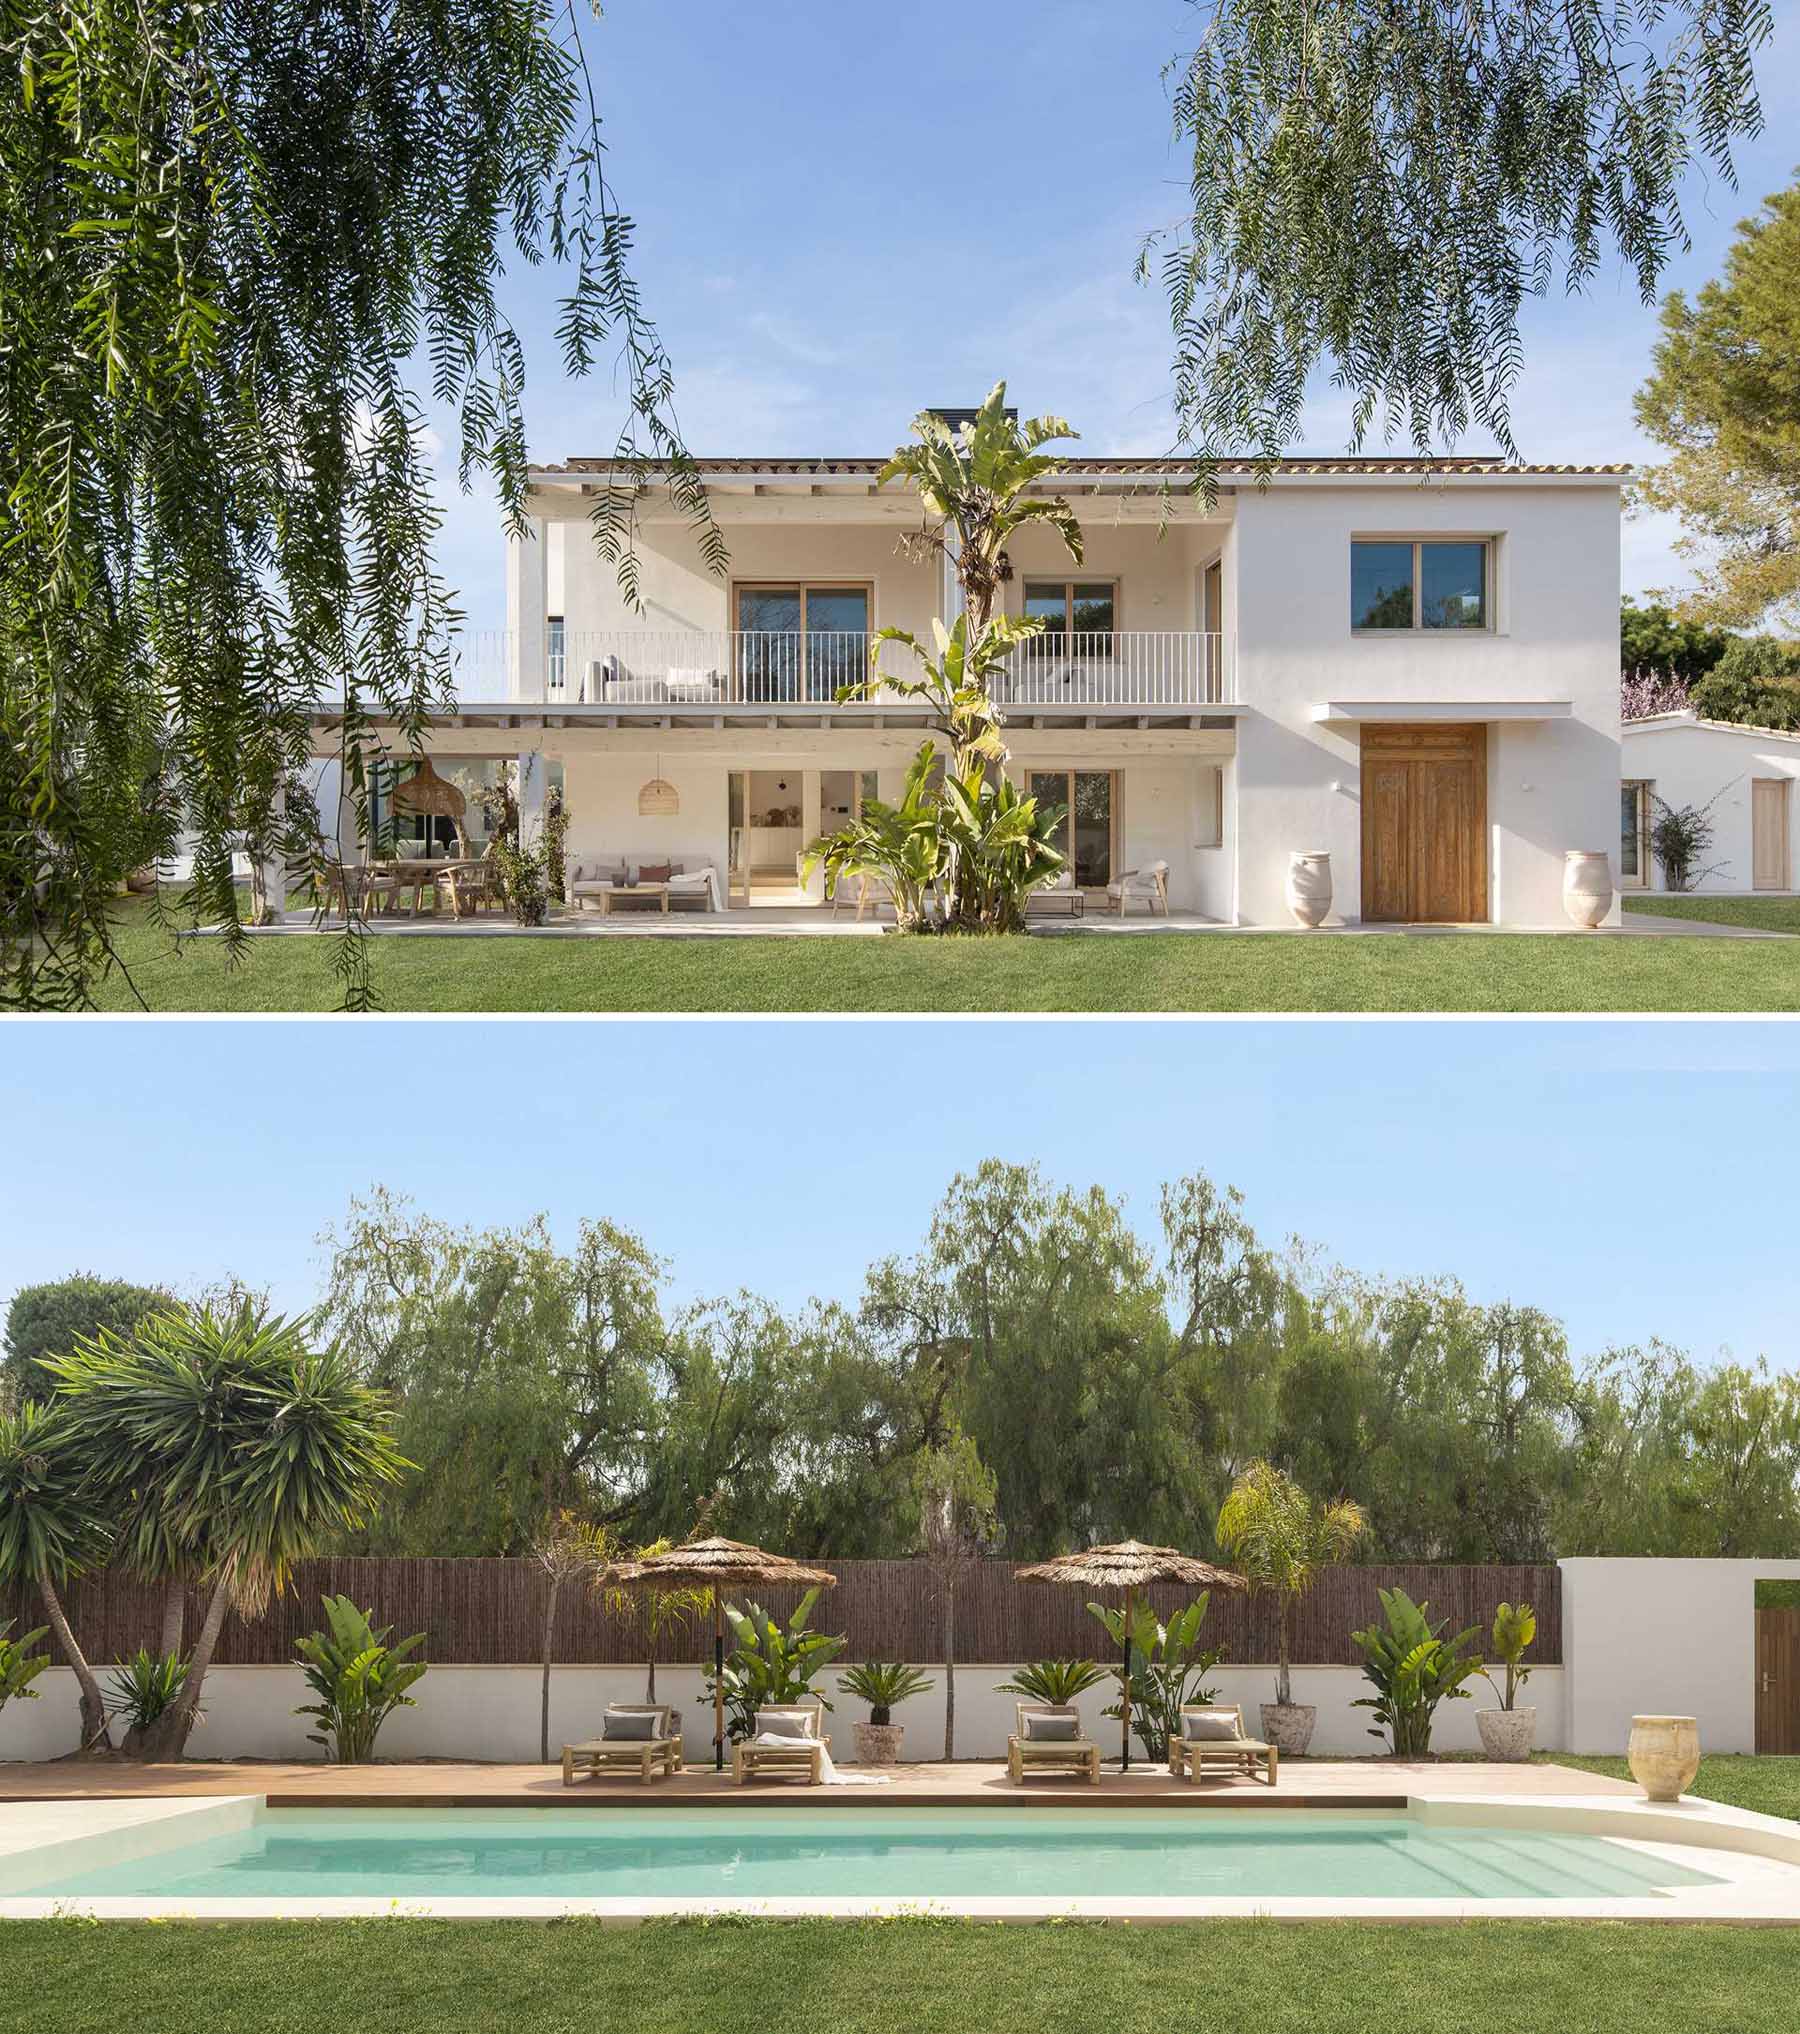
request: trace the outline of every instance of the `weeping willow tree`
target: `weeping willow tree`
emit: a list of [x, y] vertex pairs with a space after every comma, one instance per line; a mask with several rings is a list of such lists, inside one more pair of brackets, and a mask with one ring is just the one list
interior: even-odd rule
[[[567, 372], [611, 367], [624, 405], [614, 481], [596, 500], [594, 539], [633, 589], [633, 505], [645, 463], [656, 458], [715, 566], [724, 554], [674, 419], [670, 362], [631, 276], [633, 225], [604, 174], [600, 120], [573, 0], [0, 0], [7, 83], [0, 116], [0, 994], [17, 1006], [80, 1005], [109, 964], [108, 904], [126, 874], [193, 838], [195, 879], [183, 910], [240, 940], [232, 848], [302, 866], [320, 851], [304, 784], [310, 711], [341, 698], [346, 793], [367, 825], [372, 723], [389, 720], [402, 753], [449, 693], [457, 609], [432, 557], [439, 521], [421, 389], [454, 418], [459, 482], [491, 475], [510, 531], [521, 530], [526, 484], [523, 346], [501, 303], [504, 260], [563, 267], [558, 339]], [[370, 1000], [363, 940], [353, 922], [335, 956], [347, 1002]]]
[[1308, 380], [1323, 363], [1351, 400], [1353, 450], [1376, 423], [1424, 452], [1478, 429], [1515, 456], [1509, 404], [1522, 358], [1520, 307], [1556, 284], [1578, 291], [1613, 251], [1650, 302], [1670, 252], [1686, 246], [1679, 187], [1696, 161], [1733, 182], [1732, 143], [1762, 128], [1752, 62], [1772, 30], [1765, 0], [1220, 0], [1207, 0], [1201, 43], [1176, 69], [1175, 127], [1192, 152], [1191, 213], [1181, 229], [1145, 243], [1139, 273], [1159, 262], [1175, 328], [1174, 391], [1181, 441], [1204, 465], [1229, 452], [1272, 460], [1299, 436]]

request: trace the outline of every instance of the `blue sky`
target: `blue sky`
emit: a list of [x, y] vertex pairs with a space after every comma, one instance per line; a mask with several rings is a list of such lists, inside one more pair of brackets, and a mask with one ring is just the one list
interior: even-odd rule
[[[973, 401], [1004, 374], [1022, 406], [1068, 415], [1091, 450], [1157, 452], [1169, 439], [1167, 322], [1160, 294], [1131, 278], [1140, 238], [1182, 217], [1188, 165], [1171, 138], [1163, 64], [1192, 45], [1199, 16], [1184, 0], [925, 0], [885, 9], [825, 0], [767, 0], [753, 8], [608, 0], [603, 21], [586, 24], [619, 198], [639, 223], [638, 279], [675, 362], [682, 428], [696, 452], [804, 455], [885, 451], [926, 403]], [[1606, 269], [1584, 297], [1532, 305], [1514, 428], [1527, 458], [1582, 461], [1641, 457], [1630, 398], [1646, 372], [1656, 324], [1628, 277]], [[1768, 132], [1741, 151], [1739, 190], [1694, 178], [1687, 208], [1694, 249], [1671, 263], [1667, 284], [1691, 289], [1715, 273], [1736, 221], [1795, 176], [1800, 109], [1800, 0], [1777, 0], [1777, 34], [1760, 68]], [[571, 385], [562, 378], [553, 340], [555, 275], [514, 267], [505, 297], [528, 342], [530, 447], [545, 460], [610, 449], [618, 410], [608, 375]], [[502, 547], [486, 493], [449, 501], [442, 556], [475, 628], [503, 625]], [[1663, 519], [1628, 524], [1623, 556], [1628, 591], [1682, 582]], [[1348, 406], [1321, 386], [1303, 449], [1343, 451]]]
[[[613, 1217], [674, 1261], [677, 1297], [750, 1288], [792, 1304], [814, 1294], [855, 1297], [867, 1258], [916, 1246], [950, 1175], [988, 1155], [1040, 1162], [1050, 1177], [1120, 1193], [1148, 1237], [1162, 1181], [1198, 1167], [1243, 1189], [1250, 1218], [1271, 1241], [1297, 1235], [1370, 1275], [1457, 1273], [1476, 1297], [1537, 1303], [1564, 1317], [1579, 1352], [1659, 1334], [1708, 1358], [1722, 1349], [1800, 1362], [1794, 1299], [1794, 1123], [1800, 1120], [1800, 1027], [1761, 1022], [783, 1022], [126, 1020], [10, 1025], [0, 1090], [10, 1160], [0, 1212], [0, 1305], [19, 1284], [83, 1269], [194, 1288], [235, 1274], [304, 1309], [318, 1290], [317, 1233], [378, 1181], [449, 1221], [511, 1225], [542, 1209], [565, 1240], [583, 1215]], [[998, 1083], [992, 1101], [950, 1109], [941, 1098], [979, 1065]]]

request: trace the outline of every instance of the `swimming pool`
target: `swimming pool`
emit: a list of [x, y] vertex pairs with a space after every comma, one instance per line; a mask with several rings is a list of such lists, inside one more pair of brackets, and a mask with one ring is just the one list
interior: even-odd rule
[[855, 1898], [913, 1902], [1021, 1899], [1535, 1901], [1645, 1900], [1725, 1881], [1656, 1847], [1578, 1831], [1483, 1826], [1368, 1812], [833, 1808], [823, 1809], [264, 1810], [238, 1826], [155, 1850], [32, 1879], [30, 1893], [55, 1902], [153, 1897], [163, 1904], [345, 1899], [391, 1903], [531, 1899], [742, 1902]]

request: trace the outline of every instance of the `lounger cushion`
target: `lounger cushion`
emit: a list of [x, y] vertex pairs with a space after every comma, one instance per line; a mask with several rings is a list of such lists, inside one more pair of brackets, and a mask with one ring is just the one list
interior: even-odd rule
[[757, 1718], [757, 1731], [759, 1735], [791, 1738], [800, 1741], [811, 1741], [811, 1719], [809, 1715], [796, 1713], [759, 1712]]
[[654, 1712], [640, 1713], [627, 1713], [608, 1710], [604, 1717], [602, 1734], [605, 1739], [648, 1741], [654, 1739], [659, 1718]]
[[1240, 1734], [1237, 1716], [1228, 1710], [1217, 1714], [1195, 1713], [1184, 1715], [1182, 1720], [1183, 1736], [1188, 1742], [1237, 1742]]
[[1079, 1717], [1072, 1715], [1051, 1715], [1027, 1713], [1024, 1718], [1026, 1739], [1048, 1742], [1077, 1742], [1079, 1737]]

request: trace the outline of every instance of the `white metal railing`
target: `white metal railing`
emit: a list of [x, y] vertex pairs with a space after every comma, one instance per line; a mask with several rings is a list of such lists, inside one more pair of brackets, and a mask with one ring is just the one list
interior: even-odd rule
[[[514, 672], [509, 632], [470, 635], [460, 647], [456, 676], [458, 695], [466, 701], [515, 698], [584, 705], [833, 705], [839, 690], [865, 676], [873, 636], [864, 632], [621, 630], [565, 633], [560, 655], [546, 651], [541, 682]], [[1049, 632], [1019, 647], [994, 689], [1000, 705], [1022, 707], [1217, 705], [1234, 697], [1229, 640], [1217, 632], [1173, 631]], [[881, 670], [909, 675], [913, 667], [903, 646], [883, 646]], [[883, 688], [874, 695], [875, 703], [897, 697]]]

